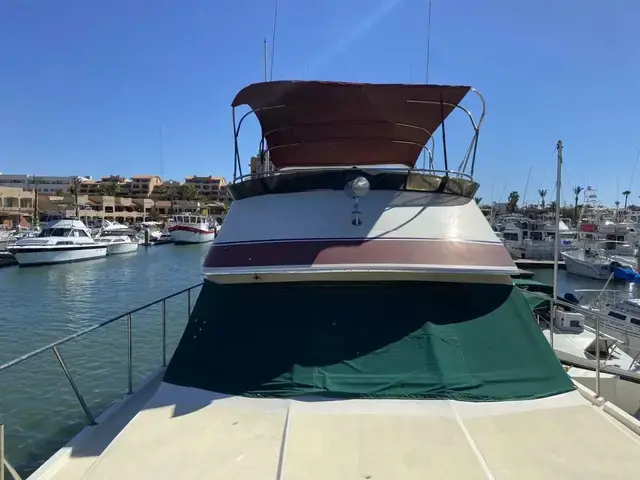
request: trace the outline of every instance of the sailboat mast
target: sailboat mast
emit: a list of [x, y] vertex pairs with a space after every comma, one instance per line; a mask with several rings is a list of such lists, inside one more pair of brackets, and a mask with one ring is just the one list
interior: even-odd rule
[[267, 82], [268, 80], [268, 50], [267, 39], [265, 36], [264, 41], [264, 81]]
[[561, 191], [561, 181], [563, 154], [563, 147], [562, 142], [560, 139], [557, 143], [557, 168], [556, 191], [555, 220], [554, 256], [553, 275], [553, 299], [551, 312], [550, 337], [550, 344], [553, 349], [553, 333], [555, 322], [556, 310], [555, 301], [558, 297], [558, 271], [560, 243], [560, 213]]

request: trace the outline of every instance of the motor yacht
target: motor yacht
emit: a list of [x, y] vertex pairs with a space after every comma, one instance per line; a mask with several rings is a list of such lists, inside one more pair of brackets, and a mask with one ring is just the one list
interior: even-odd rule
[[[519, 479], [636, 478], [640, 467], [640, 443], [631, 428], [640, 426], [623, 411], [614, 417], [587, 389], [578, 389], [562, 367], [534, 319], [531, 307], [509, 276], [519, 271], [473, 200], [479, 186], [473, 179], [479, 131], [484, 115], [484, 99], [476, 94], [483, 114], [475, 120], [461, 102], [473, 89], [465, 86], [352, 84], [335, 82], [283, 81], [253, 84], [240, 91], [233, 101], [236, 176], [228, 189], [234, 200], [219, 235], [204, 260], [205, 280], [181, 340], [166, 369], [64, 447], [31, 476], [35, 479], [154, 479], [197, 478], [271, 480], [382, 479]], [[472, 143], [456, 149], [467, 153], [461, 160], [445, 154], [440, 171], [433, 166], [434, 132], [441, 130], [443, 152], [447, 151], [445, 125], [454, 109], [472, 120]], [[255, 112], [264, 135], [260, 157], [269, 168], [243, 175], [238, 139], [241, 120]], [[415, 167], [424, 150], [429, 157], [429, 169]]]
[[50, 221], [35, 238], [25, 238], [17, 240], [15, 244], [8, 246], [7, 250], [15, 257], [20, 266], [42, 265], [72, 262], [101, 258], [107, 255], [107, 246], [95, 242], [86, 226], [81, 221], [70, 219]]
[[137, 238], [135, 238], [135, 232], [128, 233], [123, 231], [102, 231], [100, 235], [94, 238], [96, 243], [107, 246], [107, 255], [112, 255], [130, 253], [134, 253], [138, 251], [139, 245]]

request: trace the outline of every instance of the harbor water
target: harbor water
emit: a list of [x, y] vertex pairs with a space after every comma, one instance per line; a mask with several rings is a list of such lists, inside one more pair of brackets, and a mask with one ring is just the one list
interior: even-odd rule
[[[202, 282], [202, 262], [211, 244], [184, 245], [166, 245], [142, 248], [136, 253], [113, 256], [84, 262], [25, 268], [7, 267], [0, 269], [0, 365], [71, 334]], [[23, 475], [27, 475], [87, 424], [87, 419], [53, 351], [48, 351], [0, 373], [0, 422], [5, 424], [5, 456]], [[127, 318], [124, 318], [60, 346], [60, 352], [91, 413], [96, 417], [114, 401], [122, 398], [127, 391], [128, 377]], [[162, 365], [162, 304], [132, 314], [132, 357], [134, 390], [148, 374]], [[171, 355], [179, 340], [188, 318], [188, 299], [186, 293], [166, 301], [167, 358]], [[191, 292], [191, 308], [196, 303], [198, 288]]]
[[[185, 246], [166, 245], [140, 249], [137, 253], [78, 263], [28, 268], [9, 267], [0, 270], [0, 364], [86, 328], [202, 282], [201, 266], [210, 244]], [[50, 350], [0, 373], [0, 422], [5, 424], [6, 457], [24, 476], [30, 473], [88, 423], [87, 419], [54, 353]], [[62, 345], [60, 352], [91, 413], [95, 417], [126, 393], [128, 384], [127, 322], [124, 318]], [[132, 355], [134, 392], [148, 374], [160, 366], [162, 361], [161, 303], [132, 315]], [[183, 294], [166, 301], [167, 357], [171, 356], [186, 324], [189, 306], [187, 296]], [[559, 292], [602, 288], [603, 283], [559, 271]], [[552, 269], [535, 270], [534, 280], [552, 283]], [[612, 284], [612, 288], [634, 293], [635, 286]], [[199, 289], [191, 291], [190, 306], [194, 306]]]

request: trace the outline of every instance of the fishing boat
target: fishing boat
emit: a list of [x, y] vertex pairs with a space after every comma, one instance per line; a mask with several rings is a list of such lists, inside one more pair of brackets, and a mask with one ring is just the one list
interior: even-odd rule
[[81, 221], [70, 219], [62, 219], [49, 222], [36, 237], [20, 239], [14, 244], [6, 248], [15, 258], [20, 266], [33, 266], [83, 261], [105, 257], [107, 252], [107, 246], [96, 242], [90, 235], [90, 231]]
[[588, 248], [584, 248], [571, 251], [560, 252], [565, 262], [566, 269], [569, 273], [597, 280], [606, 280], [619, 269], [627, 271], [636, 271], [638, 267], [636, 259], [615, 255], [611, 255], [603, 249]]
[[217, 225], [215, 221], [204, 216], [196, 214], [183, 214], [174, 216], [170, 225], [168, 231], [175, 244], [191, 244], [212, 242], [215, 238], [217, 230]]
[[[234, 199], [221, 230], [204, 261], [205, 281], [182, 338], [166, 370], [64, 447], [32, 476], [37, 479], [192, 478], [273, 480], [378, 479], [635, 478], [640, 470], [640, 443], [630, 429], [640, 425], [623, 411], [614, 417], [585, 389], [578, 390], [564, 370], [540, 330], [523, 294], [509, 277], [519, 271], [473, 200], [479, 185], [473, 180], [479, 131], [484, 117], [484, 100], [477, 94], [483, 111], [478, 121], [461, 102], [474, 89], [464, 86], [359, 84], [279, 81], [249, 85], [233, 99], [236, 175], [229, 189]], [[440, 171], [433, 164], [434, 131], [441, 133], [443, 151], [447, 153], [447, 119], [454, 110], [471, 119], [472, 139], [459, 164], [445, 153]], [[237, 137], [244, 118], [256, 114], [263, 132], [261, 158], [268, 156], [273, 168], [244, 174]], [[415, 168], [423, 150], [429, 157], [429, 168]], [[237, 110], [248, 105], [248, 112], [236, 116]]]

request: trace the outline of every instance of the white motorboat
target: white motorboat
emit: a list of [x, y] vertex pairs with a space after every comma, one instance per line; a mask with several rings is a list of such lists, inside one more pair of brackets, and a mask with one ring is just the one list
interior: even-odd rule
[[[235, 201], [204, 261], [205, 279], [183, 335], [165, 371], [108, 411], [32, 474], [32, 479], [166, 479], [185, 478], [274, 480], [381, 479], [525, 479], [636, 478], [640, 469], [640, 424], [623, 411], [614, 411], [585, 389], [578, 389], [566, 374], [534, 320], [531, 307], [509, 277], [519, 271], [473, 199], [479, 187], [472, 177], [482, 116], [473, 122], [473, 138], [463, 159], [445, 159], [444, 170], [415, 168], [424, 146], [472, 88], [463, 86], [350, 84], [334, 82], [279, 81], [250, 85], [237, 94], [232, 107], [246, 106], [257, 115], [274, 170], [236, 177], [228, 188]], [[237, 139], [239, 127], [234, 126], [236, 167], [242, 165]]]
[[[608, 320], [602, 317], [599, 326], [600, 341], [596, 343], [597, 331], [594, 325], [587, 325], [587, 319], [595, 320], [595, 315], [583, 314], [578, 305], [557, 307], [556, 314], [553, 320], [553, 341], [551, 337], [551, 320], [549, 301], [542, 301], [538, 295], [543, 294], [552, 299], [553, 287], [532, 280], [519, 279], [513, 281], [517, 287], [524, 290], [524, 294], [532, 308], [545, 337], [550, 343], [561, 362], [568, 366], [567, 371], [573, 380], [590, 389], [596, 391], [596, 357], [605, 371], [600, 376], [600, 396], [611, 402], [631, 415], [637, 415], [640, 411], [640, 368], [638, 349], [628, 345], [607, 328]], [[530, 293], [530, 288], [538, 293]]]
[[128, 227], [117, 222], [111, 222], [105, 220], [102, 227], [98, 233], [94, 236], [94, 240], [98, 243], [107, 245], [107, 255], [112, 255], [137, 252], [140, 243], [136, 237], [137, 233]]
[[139, 242], [133, 236], [133, 232], [129, 235], [122, 231], [103, 231], [99, 236], [94, 239], [98, 244], [107, 245], [107, 255], [113, 255], [138, 252]]
[[191, 244], [212, 242], [216, 237], [218, 228], [217, 224], [214, 220], [198, 214], [175, 215], [168, 229], [168, 230], [175, 244]]
[[[623, 349], [630, 355], [634, 357], [638, 356], [640, 351], [640, 299], [632, 297], [629, 293], [613, 290], [578, 289], [575, 293], [580, 296], [580, 305], [587, 309], [606, 315], [606, 321], [601, 323], [601, 331], [618, 339], [623, 345]], [[595, 327], [595, 317], [587, 316], [586, 323], [591, 327]]]
[[36, 238], [22, 238], [12, 245], [6, 248], [16, 259], [21, 266], [43, 265], [81, 261], [105, 257], [107, 253], [107, 246], [95, 242], [86, 226], [78, 220], [64, 219], [49, 222]]
[[597, 280], [607, 280], [614, 272], [616, 268], [637, 270], [637, 263], [634, 258], [615, 255], [610, 255], [603, 249], [582, 248], [574, 250], [560, 252], [563, 258], [565, 263], [566, 270], [570, 273]]

